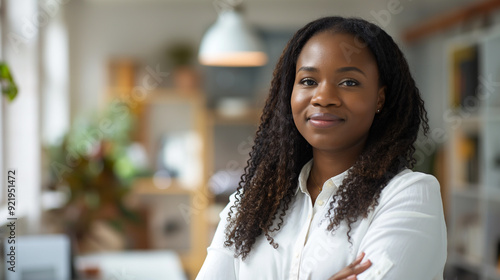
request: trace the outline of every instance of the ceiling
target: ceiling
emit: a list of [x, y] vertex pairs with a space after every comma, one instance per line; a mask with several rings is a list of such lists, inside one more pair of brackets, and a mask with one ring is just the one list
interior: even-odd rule
[[[190, 6], [202, 8], [207, 5], [216, 6], [232, 5], [241, 3], [245, 9], [250, 11], [266, 9], [276, 10], [280, 7], [293, 6], [299, 5], [305, 8], [317, 6], [334, 6], [339, 12], [339, 14], [347, 15], [372, 16], [383, 9], [389, 11], [391, 4], [398, 10], [404, 11], [404, 16], [394, 15], [397, 20], [397, 28], [401, 30], [422, 20], [470, 3], [485, 0], [379, 0], [84, 0], [88, 3], [103, 5], [110, 5], [117, 4], [121, 5], [132, 4], [144, 5], [153, 4], [180, 6]], [[248, 17], [252, 19], [252, 14], [248, 12]]]

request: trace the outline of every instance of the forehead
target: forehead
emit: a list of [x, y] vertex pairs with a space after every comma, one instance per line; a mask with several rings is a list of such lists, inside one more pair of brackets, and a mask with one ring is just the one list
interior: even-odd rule
[[344, 66], [348, 65], [367, 66], [376, 66], [376, 61], [372, 53], [366, 44], [363, 43], [361, 39], [354, 36], [354, 35], [343, 33], [336, 33], [325, 31], [314, 35], [307, 41], [298, 57], [297, 64], [297, 68], [306, 64], [317, 64], [321, 65], [327, 63], [331, 63]]

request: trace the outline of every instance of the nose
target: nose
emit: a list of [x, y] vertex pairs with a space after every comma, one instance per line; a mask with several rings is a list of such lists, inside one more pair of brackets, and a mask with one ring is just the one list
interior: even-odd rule
[[338, 88], [334, 85], [330, 83], [324, 83], [320, 84], [316, 89], [311, 99], [310, 103], [314, 106], [319, 106], [323, 107], [332, 106], [340, 106], [342, 102], [338, 94]]

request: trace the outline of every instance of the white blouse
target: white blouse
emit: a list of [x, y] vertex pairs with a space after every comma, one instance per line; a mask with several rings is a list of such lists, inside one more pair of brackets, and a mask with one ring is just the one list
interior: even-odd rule
[[325, 218], [333, 195], [347, 174], [346, 171], [327, 180], [313, 206], [306, 185], [312, 164], [312, 159], [303, 167], [299, 176], [299, 185], [285, 217], [285, 221], [280, 230], [271, 235], [279, 245], [278, 249], [273, 248], [263, 235], [259, 236], [246, 259], [234, 258], [233, 250], [224, 246], [226, 221], [230, 205], [234, 204], [235, 198], [231, 195], [229, 203], [220, 214], [221, 219], [212, 242], [208, 249], [208, 255], [196, 279], [201, 280], [222, 280], [239, 279], [243, 280], [280, 279], [311, 279], [326, 280], [349, 264], [362, 252], [366, 253], [365, 260], [369, 258], [373, 264], [370, 268], [358, 276], [358, 280], [375, 280], [379, 279], [432, 280], [443, 280], [443, 270], [447, 254], [446, 230], [439, 184], [435, 177], [406, 169], [395, 176], [381, 192], [378, 206], [364, 219], [360, 219], [352, 225], [351, 236], [352, 245], [347, 241], [347, 223], [342, 223], [338, 229], [332, 233], [325, 230], [330, 222]]

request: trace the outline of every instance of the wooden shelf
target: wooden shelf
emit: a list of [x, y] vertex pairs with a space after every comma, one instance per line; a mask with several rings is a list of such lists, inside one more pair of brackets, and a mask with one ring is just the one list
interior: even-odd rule
[[209, 113], [215, 123], [225, 125], [257, 125], [259, 122], [261, 114], [261, 109], [251, 108], [240, 114], [234, 116], [226, 115], [216, 110], [213, 110]]
[[486, 1], [477, 1], [470, 4], [450, 11], [445, 13], [441, 13], [427, 20], [420, 21], [419, 24], [405, 30], [402, 37], [406, 42], [411, 43], [415, 42], [429, 35], [446, 29], [469, 20], [482, 17], [486, 17], [494, 11], [500, 8], [500, 0], [488, 0]]
[[140, 178], [134, 181], [133, 187], [132, 189], [133, 193], [143, 195], [181, 195], [192, 194], [196, 191], [192, 188], [188, 188], [185, 186], [178, 180], [174, 178], [173, 179], [148, 177], [146, 178]]

